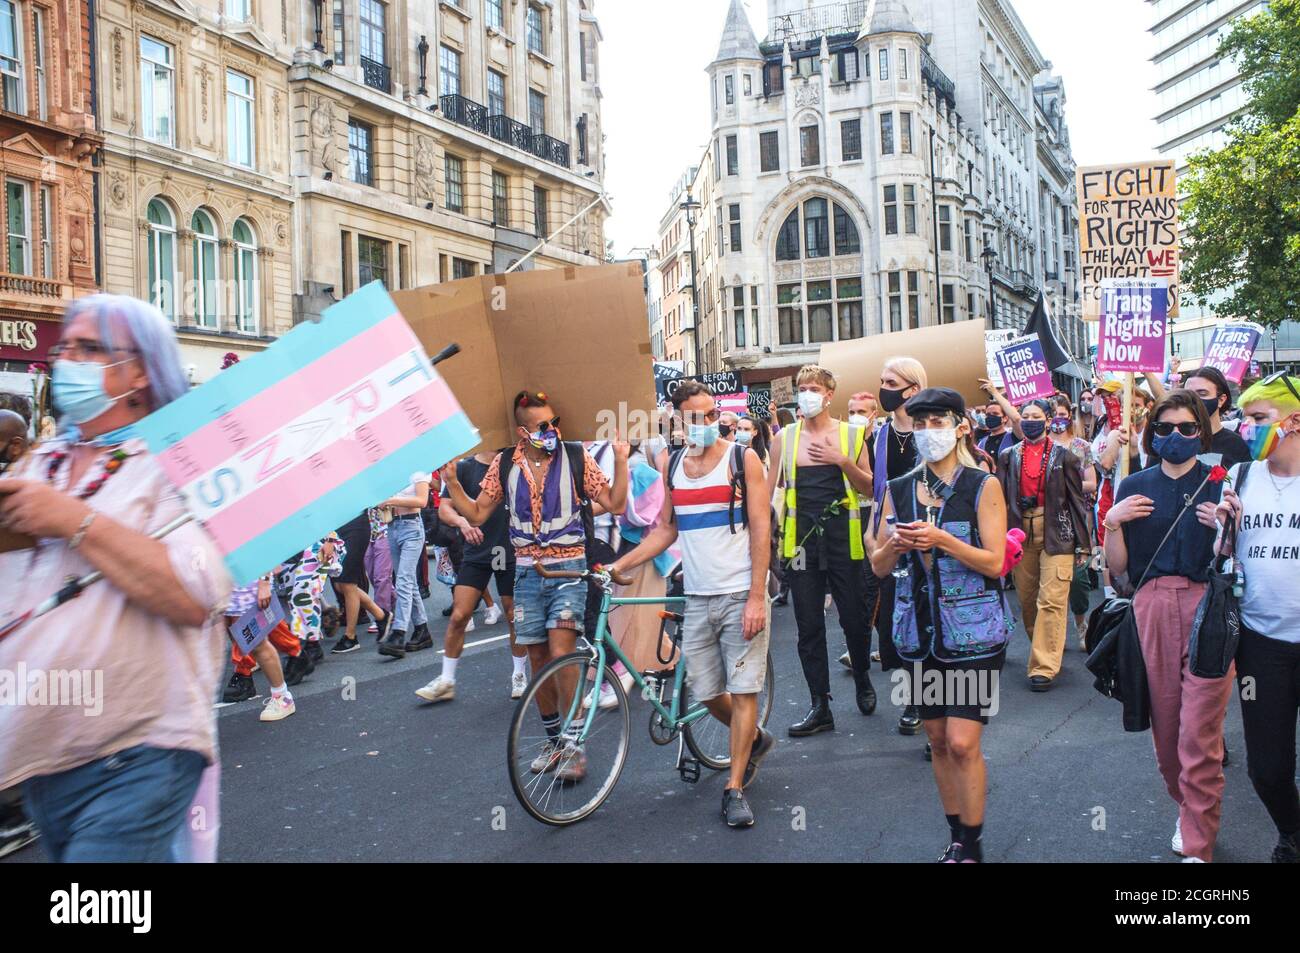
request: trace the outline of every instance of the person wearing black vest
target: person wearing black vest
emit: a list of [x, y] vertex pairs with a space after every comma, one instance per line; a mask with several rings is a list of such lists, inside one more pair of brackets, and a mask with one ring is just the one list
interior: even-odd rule
[[987, 779], [980, 743], [982, 727], [997, 708], [998, 679], [1010, 633], [1010, 617], [999, 579], [1006, 569], [1006, 506], [998, 479], [976, 467], [964, 439], [970, 427], [962, 397], [953, 389], [940, 387], [923, 389], [905, 405], [915, 424], [914, 439], [923, 465], [890, 482], [883, 505], [883, 525], [870, 559], [875, 574], [897, 580], [892, 635], [898, 655], [911, 666], [906, 675], [895, 675], [895, 684], [908, 683], [933, 750], [933, 770], [951, 833], [940, 862], [980, 862]]

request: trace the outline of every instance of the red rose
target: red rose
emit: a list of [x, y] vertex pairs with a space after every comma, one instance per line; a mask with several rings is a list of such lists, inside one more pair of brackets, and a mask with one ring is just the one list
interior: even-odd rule
[[1215, 465], [1212, 469], [1208, 477], [1208, 482], [1219, 483], [1224, 481], [1228, 474], [1228, 470], [1220, 465]]

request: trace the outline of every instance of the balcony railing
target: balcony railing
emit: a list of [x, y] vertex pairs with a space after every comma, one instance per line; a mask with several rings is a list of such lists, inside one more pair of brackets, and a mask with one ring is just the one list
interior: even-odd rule
[[947, 100], [950, 107], [955, 106], [955, 83], [944, 73], [926, 50], [921, 49], [921, 72], [924, 79], [933, 85], [937, 92]]
[[485, 135], [489, 133], [489, 118], [487, 108], [482, 105], [467, 98], [456, 94], [451, 94], [440, 97], [440, 107], [446, 117], [453, 122], [470, 128]]
[[533, 133], [530, 151], [539, 158], [567, 168], [569, 166], [570, 150], [569, 145], [545, 134]]
[[861, 29], [866, 15], [868, 4], [865, 0], [850, 0], [852, 1], [821, 5], [793, 13], [769, 18], [768, 38], [780, 44], [788, 40], [792, 43], [829, 34], [856, 33]]
[[488, 133], [491, 137], [525, 151], [530, 151], [532, 134], [530, 128], [525, 124], [512, 119], [504, 114], [497, 114], [488, 116]]
[[391, 93], [391, 68], [386, 65], [362, 56], [360, 62], [362, 68], [364, 81], [366, 85], [386, 93]]
[[25, 275], [0, 273], [0, 293], [13, 293], [37, 297], [57, 299], [61, 298], [64, 285], [60, 281]]

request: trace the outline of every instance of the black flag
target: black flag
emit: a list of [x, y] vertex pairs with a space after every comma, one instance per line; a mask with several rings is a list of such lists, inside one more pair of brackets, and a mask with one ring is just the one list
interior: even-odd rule
[[1033, 311], [1024, 328], [1024, 335], [1037, 334], [1042, 346], [1044, 356], [1050, 369], [1058, 370], [1069, 364], [1071, 359], [1059, 342], [1047, 317], [1044, 293], [1040, 291]]

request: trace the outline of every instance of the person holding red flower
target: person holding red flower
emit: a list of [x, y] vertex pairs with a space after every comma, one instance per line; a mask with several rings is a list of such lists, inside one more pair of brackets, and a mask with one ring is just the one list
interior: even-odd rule
[[1105, 554], [1115, 584], [1125, 575], [1134, 592], [1133, 607], [1148, 682], [1152, 730], [1157, 766], [1180, 813], [1170, 847], [1189, 862], [1210, 862], [1219, 826], [1223, 788], [1223, 726], [1232, 684], [1232, 670], [1221, 679], [1203, 679], [1192, 674], [1187, 658], [1193, 617], [1205, 591], [1216, 533], [1202, 521], [1212, 521], [1220, 500], [1225, 472], [1199, 461], [1196, 456], [1209, 450], [1213, 431], [1204, 404], [1195, 392], [1178, 388], [1158, 401], [1143, 436], [1146, 454], [1158, 456], [1161, 464], [1129, 475], [1117, 488], [1116, 501], [1105, 516]]

